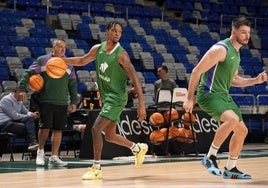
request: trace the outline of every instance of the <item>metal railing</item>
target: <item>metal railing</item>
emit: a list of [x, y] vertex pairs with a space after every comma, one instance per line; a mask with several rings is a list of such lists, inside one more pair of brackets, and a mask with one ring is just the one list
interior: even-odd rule
[[[256, 100], [258, 113], [262, 114], [266, 114], [264, 113], [268, 112], [268, 94], [259, 94], [258, 96], [257, 94]], [[265, 103], [262, 103], [263, 99], [262, 101], [262, 98], [266, 98], [264, 99], [265, 101]]]
[[[232, 96], [239, 107], [243, 115], [244, 114], [256, 114], [257, 112], [256, 99], [254, 95], [252, 94], [229, 94]], [[244, 100], [236, 100], [237, 97], [240, 97]], [[249, 101], [250, 100], [252, 101]]]

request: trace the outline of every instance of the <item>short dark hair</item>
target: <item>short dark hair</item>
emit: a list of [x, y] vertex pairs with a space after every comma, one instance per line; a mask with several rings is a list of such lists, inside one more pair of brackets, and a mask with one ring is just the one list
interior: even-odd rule
[[162, 70], [164, 70], [167, 74], [168, 72], [168, 67], [166, 65], [162, 65], [157, 68], [162, 68]]
[[116, 21], [111, 21], [107, 24], [106, 29], [107, 30], [109, 30], [116, 25], [119, 25], [122, 29], [123, 32], [123, 26], [120, 22]]
[[249, 27], [251, 26], [251, 22], [244, 16], [238, 16], [240, 17], [235, 17], [237, 18], [233, 19], [232, 24], [232, 29], [237, 29], [242, 26], [249, 26]]
[[19, 88], [19, 86], [17, 86], [11, 91], [14, 92], [20, 91]]

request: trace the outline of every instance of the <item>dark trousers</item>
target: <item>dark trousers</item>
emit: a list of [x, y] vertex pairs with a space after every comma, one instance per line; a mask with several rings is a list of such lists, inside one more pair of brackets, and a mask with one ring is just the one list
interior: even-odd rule
[[15, 121], [10, 120], [10, 121], [5, 122], [3, 126], [2, 124], [0, 127], [2, 132], [9, 132], [14, 134], [18, 136], [23, 136], [27, 135], [27, 138], [30, 143], [36, 141], [36, 128], [34, 119], [31, 117], [25, 117], [25, 118]]

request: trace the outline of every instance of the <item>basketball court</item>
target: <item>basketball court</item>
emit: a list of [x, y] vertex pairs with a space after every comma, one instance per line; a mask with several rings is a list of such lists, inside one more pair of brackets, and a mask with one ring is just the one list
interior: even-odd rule
[[[35, 167], [35, 160], [21, 161], [17, 161], [22, 155], [16, 155], [15, 162], [8, 162], [8, 154], [0, 163], [0, 184], [2, 188], [30, 187], [62, 187], [66, 188], [70, 187], [74, 188], [83, 187], [157, 187], [168, 187], [215, 188], [232, 187], [241, 188], [258, 187], [256, 188], [268, 187], [268, 148], [266, 144], [258, 145], [245, 145], [238, 164], [238, 168], [242, 171], [252, 175], [253, 180], [226, 180], [221, 177], [210, 175], [200, 163], [204, 154], [194, 155], [164, 157], [147, 155], [144, 163], [141, 168], [134, 168], [134, 156], [126, 157], [119, 157], [109, 160], [103, 160], [103, 180], [81, 180], [82, 175], [92, 163], [92, 160], [84, 160], [68, 156], [62, 156], [64, 161], [68, 161], [68, 167], [54, 168], [49, 168], [46, 163], [46, 167]], [[218, 154], [219, 166], [223, 170], [228, 154], [224, 152]]]

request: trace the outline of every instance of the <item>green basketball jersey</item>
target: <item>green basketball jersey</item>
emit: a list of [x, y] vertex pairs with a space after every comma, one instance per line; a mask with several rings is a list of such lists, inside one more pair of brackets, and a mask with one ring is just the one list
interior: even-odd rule
[[97, 51], [96, 58], [96, 70], [97, 82], [101, 97], [101, 99], [103, 103], [108, 102], [117, 103], [121, 105], [125, 105], [127, 101], [126, 83], [128, 78], [126, 73], [118, 61], [118, 57], [121, 52], [124, 51], [123, 47], [118, 43], [110, 53], [108, 55], [105, 51], [106, 42], [102, 42], [100, 46]]
[[221, 41], [220, 41], [214, 45], [219, 45], [224, 46], [227, 52], [225, 60], [222, 62], [220, 62], [215, 65], [206, 72], [202, 74], [198, 88], [198, 94], [211, 93], [229, 93], [229, 89], [231, 85], [235, 71], [239, 68], [240, 60], [240, 53], [233, 46], [229, 38], [226, 39]]

